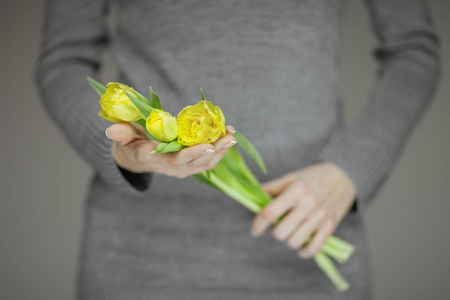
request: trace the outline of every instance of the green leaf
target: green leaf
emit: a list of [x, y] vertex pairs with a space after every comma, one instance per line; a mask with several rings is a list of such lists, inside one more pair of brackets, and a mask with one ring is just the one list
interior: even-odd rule
[[166, 143], [162, 142], [158, 144], [156, 149], [150, 152], [150, 153], [154, 154], [158, 154], [163, 153], [165, 152], [161, 152], [168, 146], [168, 143]]
[[179, 142], [175, 140], [171, 142], [163, 149], [164, 153], [171, 152], [176, 152], [180, 151], [183, 147], [183, 145], [179, 143], [177, 143]]
[[239, 174], [247, 180], [252, 183], [256, 185], [260, 185], [259, 181], [248, 167], [239, 150], [235, 144], [234, 146], [230, 147], [227, 152], [222, 159], [225, 160], [224, 161], [234, 173]]
[[205, 97], [204, 93], [201, 87], [200, 88], [201, 96], [201, 100], [206, 100]]
[[131, 86], [131, 89], [136, 95], [138, 99], [146, 104], [151, 106], [151, 102], [144, 96], [137, 91], [133, 88]]
[[258, 204], [262, 207], [266, 205], [272, 201], [272, 197], [262, 188], [258, 180], [247, 166], [240, 153], [236, 146], [231, 146], [227, 152], [219, 163], [224, 165], [238, 180], [242, 185], [254, 195], [256, 200]]
[[184, 146], [176, 141], [174, 141], [167, 143], [159, 143], [156, 149], [150, 153], [156, 153], [154, 154], [162, 153], [177, 152], [184, 148]]
[[100, 83], [88, 76], [87, 79], [92, 88], [95, 90], [100, 97], [106, 92], [107, 87]]
[[263, 160], [256, 148], [254, 146], [245, 136], [238, 132], [235, 132], [233, 135], [236, 139], [238, 143], [249, 155], [252, 158], [262, 171], [266, 176], [268, 172], [265, 165]]
[[150, 86], [150, 93], [152, 106], [158, 109], [162, 110], [162, 106], [160, 102], [160, 100], [157, 94], [155, 93], [154, 92], [152, 88]]
[[250, 210], [255, 213], [259, 213], [261, 211], [261, 207], [253, 194], [244, 187], [239, 180], [235, 177], [219, 162], [214, 169], [209, 172], [209, 180], [219, 188], [223, 192]]
[[210, 176], [206, 173], [210, 171], [205, 171], [200, 173], [194, 174], [192, 175], [194, 178], [195, 179], [201, 183], [205, 184], [220, 191], [222, 190], [219, 188], [207, 178]]
[[144, 103], [138, 99], [135, 95], [127, 91], [125, 92], [129, 98], [138, 109], [144, 119], [147, 119], [150, 113], [154, 108], [149, 105]]
[[157, 146], [156, 151], [160, 152], [161, 151], [165, 149], [163, 148], [166, 148], [169, 144], [170, 143], [161, 142], [163, 143], [159, 143]]

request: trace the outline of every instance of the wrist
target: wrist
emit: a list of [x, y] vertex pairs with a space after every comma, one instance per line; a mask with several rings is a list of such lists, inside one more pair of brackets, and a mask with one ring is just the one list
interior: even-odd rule
[[355, 185], [351, 179], [345, 171], [337, 165], [331, 162], [326, 162], [331, 169], [332, 169], [335, 174], [344, 181], [346, 186], [348, 187], [348, 191], [353, 203], [356, 199], [357, 197], [357, 193]]

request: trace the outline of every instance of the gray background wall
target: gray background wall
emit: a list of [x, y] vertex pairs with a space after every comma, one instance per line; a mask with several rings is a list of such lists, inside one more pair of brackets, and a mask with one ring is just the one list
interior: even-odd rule
[[[91, 170], [66, 143], [45, 114], [38, 101], [31, 74], [38, 47], [42, 14], [42, 1], [0, 0], [0, 130], [0, 161], [0, 299], [73, 299], [77, 257], [81, 228], [83, 201]], [[450, 101], [449, 74], [444, 72], [440, 90], [434, 103], [411, 138], [389, 181], [379, 195], [377, 200], [365, 215], [372, 260], [375, 299], [431, 299], [448, 297], [450, 293], [449, 277], [450, 267], [449, 249], [450, 175]], [[349, 122], [359, 113], [374, 81], [377, 66], [370, 53], [377, 43], [371, 31], [364, 5], [357, 0], [349, 0], [342, 52], [342, 81], [346, 104], [346, 117]], [[444, 70], [450, 70], [449, 50], [450, 46], [450, 0], [430, 0], [434, 18], [443, 42]]]

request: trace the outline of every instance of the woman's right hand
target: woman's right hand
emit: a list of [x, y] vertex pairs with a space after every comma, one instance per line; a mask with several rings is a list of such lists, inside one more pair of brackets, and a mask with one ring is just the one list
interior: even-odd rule
[[112, 154], [118, 166], [131, 172], [138, 173], [158, 173], [179, 178], [184, 178], [194, 174], [202, 172], [206, 170], [212, 170], [226, 153], [228, 148], [237, 143], [236, 139], [232, 136], [235, 131], [234, 126], [226, 125], [226, 136], [221, 138], [212, 144], [200, 144], [185, 148], [177, 152], [154, 154], [149, 153], [157, 148], [158, 143], [147, 138], [144, 129], [139, 125], [135, 123], [118, 123], [109, 127], [106, 131], [106, 136], [114, 141], [112, 148]]

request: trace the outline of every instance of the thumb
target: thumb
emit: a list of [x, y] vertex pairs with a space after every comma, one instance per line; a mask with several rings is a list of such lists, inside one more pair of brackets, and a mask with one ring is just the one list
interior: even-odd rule
[[262, 184], [261, 187], [268, 193], [272, 196], [275, 196], [279, 194], [283, 191], [295, 180], [296, 176], [296, 174], [292, 172], [293, 173], [288, 173], [283, 176], [269, 181]]
[[126, 145], [133, 141], [137, 140], [138, 139], [143, 139], [138, 133], [135, 127], [130, 123], [129, 123], [123, 122], [125, 123], [117, 123], [107, 128], [105, 132], [106, 136], [110, 139], [122, 145]]

